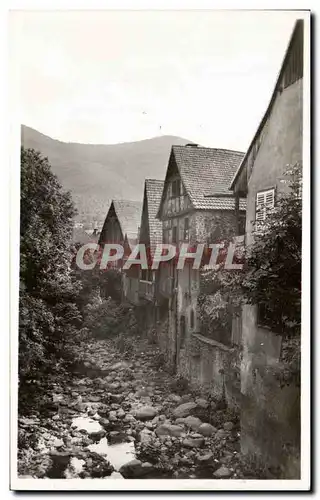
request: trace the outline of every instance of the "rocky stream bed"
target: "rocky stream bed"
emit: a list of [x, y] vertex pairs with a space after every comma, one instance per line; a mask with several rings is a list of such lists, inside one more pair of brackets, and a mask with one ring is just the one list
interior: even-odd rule
[[80, 346], [83, 362], [70, 376], [70, 380], [57, 383], [52, 394], [52, 402], [44, 409], [19, 418], [19, 439], [18, 468], [20, 477], [33, 478], [206, 478], [216, 479], [257, 477], [243, 466], [239, 443], [240, 431], [237, 417], [215, 402], [192, 392], [186, 387], [182, 389], [173, 384], [174, 377], [159, 365], [159, 353], [156, 347], [148, 344], [146, 340], [137, 338], [130, 352], [120, 353], [115, 342], [111, 340], [85, 342]]

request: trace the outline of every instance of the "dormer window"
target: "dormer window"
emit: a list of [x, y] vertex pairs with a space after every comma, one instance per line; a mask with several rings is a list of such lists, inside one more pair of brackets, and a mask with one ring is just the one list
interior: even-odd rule
[[180, 179], [179, 179], [172, 181], [172, 197], [174, 198], [179, 197], [181, 193], [180, 184]]

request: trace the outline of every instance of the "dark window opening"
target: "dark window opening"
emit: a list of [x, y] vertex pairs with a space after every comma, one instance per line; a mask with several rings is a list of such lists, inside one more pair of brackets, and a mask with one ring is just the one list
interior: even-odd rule
[[190, 326], [192, 330], [194, 327], [194, 311], [195, 310], [191, 309], [190, 314]]
[[184, 348], [185, 343], [186, 329], [186, 325], [185, 316], [181, 316], [180, 319], [180, 349]]
[[177, 242], [177, 228], [175, 225], [172, 229], [172, 243], [176, 244]]
[[188, 240], [189, 238], [189, 218], [185, 218], [184, 221], [184, 240]]
[[180, 181], [179, 179], [172, 182], [172, 197], [179, 197], [180, 195]]
[[142, 270], [141, 271], [141, 280], [145, 280], [143, 281], [147, 280], [147, 274], [148, 270], [144, 270], [146, 269]]

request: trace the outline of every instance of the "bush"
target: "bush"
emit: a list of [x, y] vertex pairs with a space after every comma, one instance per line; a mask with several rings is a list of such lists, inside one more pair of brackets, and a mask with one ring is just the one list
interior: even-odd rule
[[137, 330], [137, 322], [132, 308], [125, 304], [118, 304], [110, 298], [106, 300], [102, 300], [96, 303], [91, 303], [86, 306], [84, 313], [84, 326], [89, 329], [96, 338], [107, 338], [114, 337], [120, 333], [135, 334]]
[[[121, 301], [122, 286], [121, 285], [122, 282], [120, 270], [113, 269], [101, 270], [98, 264], [91, 270], [83, 270], [77, 267], [74, 257], [73, 262], [73, 272], [76, 278], [81, 284], [81, 289], [77, 299], [77, 305], [82, 313], [87, 305], [87, 304], [95, 300], [97, 296], [107, 300], [109, 297], [119, 305]], [[79, 245], [76, 245], [74, 249], [74, 254], [75, 256]]]
[[[246, 261], [242, 271], [228, 271], [224, 269], [202, 273], [203, 288], [204, 292], [199, 299], [199, 316], [208, 329], [212, 324], [215, 329], [230, 330], [227, 323], [230, 313], [236, 314], [243, 303], [256, 304], [259, 308], [259, 316], [263, 317], [263, 322], [274, 332], [282, 335], [283, 339], [300, 338], [301, 310], [301, 250], [302, 228], [302, 200], [301, 196], [302, 180], [302, 167], [299, 163], [288, 168], [283, 181], [288, 187], [278, 194], [275, 207], [268, 211], [268, 216], [263, 226], [255, 233], [253, 243], [245, 249]], [[294, 358], [294, 364], [299, 366], [299, 342], [290, 345], [291, 352], [290, 356]]]

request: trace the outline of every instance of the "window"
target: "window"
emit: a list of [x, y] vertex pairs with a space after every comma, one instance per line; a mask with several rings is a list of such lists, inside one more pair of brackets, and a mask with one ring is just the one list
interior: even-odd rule
[[180, 195], [180, 179], [179, 179], [172, 181], [172, 196], [173, 198], [181, 196]]
[[180, 319], [180, 349], [183, 349], [185, 346], [186, 328], [186, 325], [185, 316], [181, 316]]
[[193, 307], [190, 312], [190, 325], [191, 329], [194, 329], [194, 312]]
[[172, 229], [172, 243], [175, 244], [177, 243], [177, 226], [174, 226]]
[[268, 211], [274, 207], [275, 190], [270, 188], [269, 190], [258, 192], [256, 198], [256, 229], [263, 227], [263, 222], [267, 219]]
[[146, 279], [147, 281], [147, 270], [143, 269], [142, 271], [141, 269], [141, 280], [145, 281]]
[[185, 218], [184, 221], [184, 230], [183, 239], [188, 241], [189, 239], [189, 218]]

